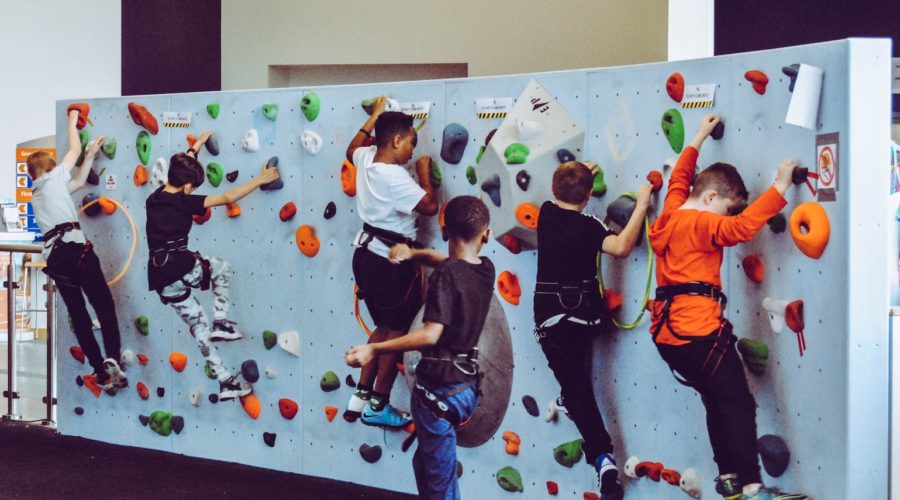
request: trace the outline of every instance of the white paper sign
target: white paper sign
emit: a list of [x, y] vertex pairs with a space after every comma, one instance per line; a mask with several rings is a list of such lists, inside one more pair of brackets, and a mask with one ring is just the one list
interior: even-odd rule
[[786, 123], [813, 130], [817, 128], [818, 111], [824, 74], [824, 69], [804, 64], [800, 64], [798, 74], [785, 120]]
[[477, 118], [482, 119], [490, 119], [505, 118], [512, 108], [514, 100], [510, 97], [502, 97], [500, 98], [479, 98], [475, 100], [475, 109]]
[[163, 126], [170, 128], [188, 128], [191, 124], [192, 113], [188, 112], [173, 112], [167, 111], [163, 113]]
[[115, 174], [106, 175], [104, 184], [106, 190], [115, 190], [117, 187], [117, 180]]
[[686, 85], [681, 105], [683, 109], [703, 108], [714, 107], [716, 84], [711, 84], [702, 84]]

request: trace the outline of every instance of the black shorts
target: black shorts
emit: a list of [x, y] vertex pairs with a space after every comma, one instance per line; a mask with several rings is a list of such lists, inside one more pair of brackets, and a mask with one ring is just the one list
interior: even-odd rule
[[356, 283], [359, 288], [359, 298], [364, 301], [376, 327], [382, 327], [400, 331], [408, 331], [414, 318], [422, 305], [422, 281], [418, 265], [410, 261], [394, 264], [387, 259], [364, 248], [357, 248], [353, 256], [352, 269]]

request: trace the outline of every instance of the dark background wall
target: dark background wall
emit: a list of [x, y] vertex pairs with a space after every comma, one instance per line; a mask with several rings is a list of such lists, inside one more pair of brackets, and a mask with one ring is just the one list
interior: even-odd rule
[[221, 90], [221, 0], [122, 0], [122, 95], [133, 95]]

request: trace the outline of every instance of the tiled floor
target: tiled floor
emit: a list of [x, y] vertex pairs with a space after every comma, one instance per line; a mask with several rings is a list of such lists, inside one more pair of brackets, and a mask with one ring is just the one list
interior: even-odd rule
[[[21, 396], [17, 402], [17, 412], [23, 420], [38, 420], [46, 417], [46, 408], [42, 401], [46, 391], [46, 361], [47, 345], [45, 340], [30, 340], [16, 343], [16, 358], [17, 390]], [[3, 341], [0, 345], [0, 387], [3, 391], [7, 390], [8, 363], [8, 345]], [[7, 414], [7, 402], [5, 398], [0, 397], [0, 414]]]

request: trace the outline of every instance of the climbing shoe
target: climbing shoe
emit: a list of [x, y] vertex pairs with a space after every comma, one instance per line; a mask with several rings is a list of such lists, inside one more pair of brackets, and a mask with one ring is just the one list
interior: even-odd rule
[[220, 388], [219, 397], [219, 401], [226, 401], [245, 396], [252, 392], [252, 386], [246, 382], [233, 375], [227, 379], [219, 382]]
[[354, 422], [361, 417], [363, 410], [368, 406], [371, 396], [371, 392], [355, 391], [348, 402], [346, 410], [343, 414], [343, 418], [348, 422]]
[[601, 496], [605, 500], [621, 500], [624, 496], [624, 491], [619, 480], [619, 475], [615, 460], [611, 454], [607, 453], [600, 456], [597, 460], [595, 466], [597, 471]]
[[742, 495], [741, 500], [808, 500], [809, 497], [803, 494], [786, 493], [776, 488], [765, 487], [762, 488], [756, 493], [752, 495]]
[[106, 378], [98, 374], [97, 384], [111, 395], [113, 395], [120, 389], [129, 387], [128, 380], [116, 359], [108, 358], [103, 361], [104, 371], [102, 375], [106, 375]]
[[232, 341], [241, 339], [244, 337], [243, 333], [236, 328], [236, 323], [233, 321], [225, 319], [226, 320], [214, 320], [210, 337], [210, 341]]
[[405, 427], [412, 422], [411, 416], [405, 413], [399, 411], [389, 404], [385, 404], [383, 408], [378, 411], [374, 410], [369, 403], [363, 411], [361, 417], [362, 423], [366, 425], [397, 429]]
[[715, 491], [720, 495], [727, 500], [741, 500], [743, 496], [742, 491], [742, 486], [741, 484], [734, 475], [718, 476], [715, 482]]

